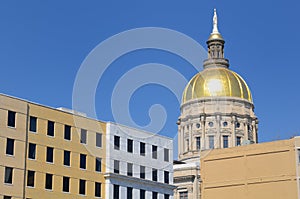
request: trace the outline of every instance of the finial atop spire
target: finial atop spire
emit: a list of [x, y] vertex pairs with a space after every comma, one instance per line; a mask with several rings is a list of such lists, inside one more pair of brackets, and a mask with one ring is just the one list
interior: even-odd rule
[[218, 21], [217, 12], [215, 8], [214, 10], [213, 25], [213, 29], [212, 34], [214, 34], [219, 33], [218, 28]]

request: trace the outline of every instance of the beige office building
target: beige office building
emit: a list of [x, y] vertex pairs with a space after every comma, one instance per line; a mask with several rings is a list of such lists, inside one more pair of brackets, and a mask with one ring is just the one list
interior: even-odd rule
[[104, 176], [105, 166], [102, 162], [105, 162], [105, 142], [101, 142], [105, 139], [106, 124], [102, 122], [88, 118], [83, 114], [65, 109], [56, 109], [33, 103], [27, 101], [4, 95], [0, 95], [0, 144], [4, 147], [0, 147], [0, 198], [8, 199], [15, 198], [105, 198]]
[[207, 153], [203, 152], [201, 160], [201, 176], [202, 180], [201, 187], [202, 199], [217, 199], [215, 198], [229, 199], [295, 199], [299, 198], [299, 169], [300, 141], [300, 137], [296, 137], [292, 139], [237, 147], [226, 149], [219, 149], [213, 150]]

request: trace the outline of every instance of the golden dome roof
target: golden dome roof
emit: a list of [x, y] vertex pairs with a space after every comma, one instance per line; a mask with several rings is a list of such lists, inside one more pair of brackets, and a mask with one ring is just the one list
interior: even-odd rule
[[236, 97], [250, 101], [252, 104], [252, 98], [250, 90], [245, 81], [236, 73], [226, 68], [222, 67], [213, 67], [205, 69], [201, 72], [195, 75], [190, 81], [183, 92], [182, 105], [190, 100], [202, 98], [207, 97]]

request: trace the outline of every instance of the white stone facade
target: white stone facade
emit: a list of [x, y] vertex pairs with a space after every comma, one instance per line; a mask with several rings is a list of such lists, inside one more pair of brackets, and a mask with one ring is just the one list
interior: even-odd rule
[[[153, 199], [153, 194], [157, 194], [157, 198], [161, 199], [168, 198], [173, 198], [173, 192], [175, 187], [173, 185], [173, 143], [172, 139], [140, 130], [109, 122], [108, 121], [106, 132], [107, 153], [105, 178], [106, 182], [106, 195], [108, 198], [118, 198], [122, 199], [128, 198], [128, 193], [132, 188], [132, 198], [144, 198], [140, 195], [144, 189], [146, 199]], [[153, 157], [153, 146], [157, 148], [157, 158]], [[114, 189], [118, 189], [119, 193], [117, 197]], [[145, 153], [143, 153], [143, 145], [145, 146]], [[145, 177], [141, 176], [141, 173], [145, 173]], [[155, 176], [157, 176], [157, 180], [155, 180]], [[142, 171], [144, 167], [145, 172]]]
[[207, 150], [217, 148], [225, 148], [250, 143], [257, 143], [257, 127], [258, 121], [254, 113], [254, 108], [253, 104], [246, 100], [232, 97], [218, 97], [217, 99], [213, 98], [199, 99], [185, 103], [181, 107], [181, 114], [178, 125], [178, 148], [179, 160], [183, 160], [197, 156], [199, 158], [199, 150]]

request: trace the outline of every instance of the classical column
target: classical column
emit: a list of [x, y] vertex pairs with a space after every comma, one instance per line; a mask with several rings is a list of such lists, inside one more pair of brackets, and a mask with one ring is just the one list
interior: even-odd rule
[[255, 120], [252, 121], [252, 126], [253, 140], [255, 143], [258, 143], [257, 136], [257, 124]]
[[220, 115], [217, 115], [216, 118], [216, 125], [217, 129], [216, 138], [215, 148], [221, 148], [221, 140], [220, 125]]
[[190, 152], [193, 148], [192, 147], [192, 127], [193, 125], [191, 121], [190, 120], [189, 129], [189, 150]]
[[249, 140], [248, 130], [247, 126], [247, 122], [245, 118], [243, 122], [244, 128], [244, 141]]
[[232, 116], [231, 122], [232, 124], [231, 130], [232, 132], [232, 143], [231, 141], [232, 145], [233, 148], [236, 144], [236, 131], [235, 126], [236, 120], [236, 116]]
[[205, 116], [201, 116], [200, 120], [201, 118], [201, 149], [204, 150], [205, 150]]

